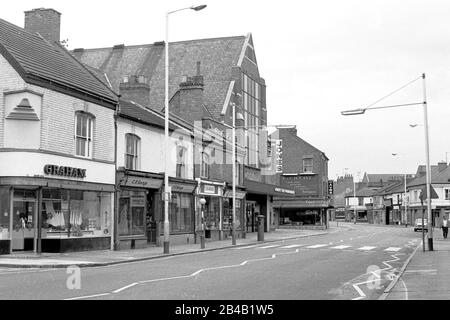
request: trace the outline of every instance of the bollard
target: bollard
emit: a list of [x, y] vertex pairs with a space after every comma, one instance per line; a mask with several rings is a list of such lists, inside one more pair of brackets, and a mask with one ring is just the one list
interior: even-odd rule
[[260, 241], [264, 241], [264, 215], [258, 215], [258, 231], [257, 240]]

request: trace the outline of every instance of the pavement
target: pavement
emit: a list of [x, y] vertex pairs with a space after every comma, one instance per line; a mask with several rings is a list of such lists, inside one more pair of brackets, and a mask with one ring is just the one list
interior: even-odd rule
[[331, 227], [325, 230], [278, 229], [264, 234], [264, 241], [257, 241], [257, 233], [247, 233], [246, 239], [237, 239], [235, 246], [231, 245], [231, 239], [216, 241], [206, 242], [205, 249], [201, 249], [199, 244], [171, 245], [169, 254], [164, 254], [162, 247], [153, 246], [141, 249], [124, 250], [116, 251], [107, 250], [97, 251], [89, 251], [65, 253], [43, 253], [39, 254], [31, 253], [16, 253], [9, 255], [0, 255], [0, 267], [13, 268], [65, 268], [70, 266], [87, 267], [95, 267], [104, 266], [155, 259], [201, 252], [212, 251], [235, 247], [300, 238], [324, 235], [347, 229], [349, 228], [345, 225]]
[[450, 238], [445, 239], [443, 238], [441, 229], [435, 228], [433, 232], [433, 251], [428, 251], [427, 241], [424, 252], [422, 243], [417, 247], [413, 253], [405, 263], [397, 279], [385, 291], [380, 300], [450, 300], [450, 278], [447, 273], [450, 267]]

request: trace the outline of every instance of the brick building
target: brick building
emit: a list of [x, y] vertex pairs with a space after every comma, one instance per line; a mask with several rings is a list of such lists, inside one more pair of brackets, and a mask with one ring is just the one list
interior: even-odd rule
[[283, 142], [283, 162], [282, 173], [279, 174], [280, 184], [288, 189], [292, 189], [296, 192], [294, 197], [274, 197], [274, 207], [278, 213], [280, 225], [305, 225], [326, 227], [326, 219], [329, 206], [328, 190], [327, 186], [328, 180], [328, 159], [324, 153], [304, 140], [297, 136], [297, 128], [280, 128], [271, 136], [275, 136]]
[[[193, 172], [198, 183], [197, 198], [207, 197], [206, 218], [209, 222], [207, 237], [221, 238], [227, 234], [225, 225], [230, 223], [229, 218], [231, 203], [231, 147], [222, 141], [231, 140], [232, 104], [236, 105], [236, 119], [244, 119], [241, 125], [245, 128], [238, 131], [237, 137], [238, 151], [237, 163], [240, 174], [237, 205], [241, 221], [236, 221], [244, 233], [256, 231], [257, 215], [265, 215], [265, 230], [274, 227], [272, 197], [278, 194], [276, 181], [273, 177], [265, 175], [263, 165], [271, 158], [267, 154], [267, 134], [263, 129], [267, 122], [266, 97], [266, 83], [259, 73], [252, 36], [243, 36], [193, 40], [170, 43], [169, 58], [170, 63], [169, 78], [170, 113], [178, 116], [196, 128], [201, 128], [200, 141], [195, 149], [194, 155], [198, 169]], [[159, 112], [164, 109], [164, 42], [156, 42], [152, 44], [131, 46], [119, 45], [110, 48], [88, 49], [74, 49], [73, 55], [112, 86], [116, 92], [130, 85], [132, 81], [139, 83], [123, 97]], [[214, 141], [208, 141], [208, 136], [215, 137]]]
[[[0, 253], [9, 253], [17, 251], [56, 252], [96, 249], [108, 249], [112, 247], [115, 180], [115, 163], [114, 142], [115, 138], [114, 117], [117, 105], [117, 95], [100, 81], [59, 44], [59, 24], [60, 14], [54, 10], [36, 9], [26, 13], [26, 29], [21, 28], [0, 19], [0, 237]], [[46, 26], [38, 23], [42, 17], [58, 25], [57, 31], [48, 33]]]

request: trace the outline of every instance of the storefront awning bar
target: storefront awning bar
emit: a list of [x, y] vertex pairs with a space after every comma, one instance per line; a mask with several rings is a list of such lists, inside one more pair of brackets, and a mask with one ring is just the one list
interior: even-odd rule
[[81, 189], [87, 191], [92, 191], [115, 192], [115, 186], [113, 185], [95, 183], [80, 181], [65, 180], [59, 179], [55, 179], [32, 177], [0, 177], [0, 185], [23, 186], [47, 187], [51, 188], [72, 189]]

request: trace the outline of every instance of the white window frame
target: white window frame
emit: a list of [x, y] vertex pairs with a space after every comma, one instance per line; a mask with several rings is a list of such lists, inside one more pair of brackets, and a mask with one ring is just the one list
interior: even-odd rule
[[[176, 174], [177, 178], [187, 178], [187, 148], [183, 146], [177, 146], [177, 151]], [[180, 155], [180, 152], [182, 152], [182, 155]]]
[[[313, 173], [314, 164], [313, 157], [306, 157], [302, 159], [302, 172], [305, 173]], [[311, 161], [311, 164], [309, 165], [305, 165], [305, 161]], [[311, 167], [311, 170], [307, 170], [308, 167]]]
[[[141, 141], [140, 137], [136, 135], [131, 133], [127, 133], [126, 135], [125, 133], [125, 140], [124, 161], [124, 165], [126, 169], [133, 170], [140, 170], [140, 149]], [[135, 153], [128, 153], [128, 142], [132, 141], [134, 145], [133, 148], [135, 151]], [[132, 167], [130, 167], [129, 168], [127, 158], [130, 157], [132, 158]], [[132, 138], [132, 140], [129, 140], [129, 138]]]
[[[206, 152], [202, 152], [201, 157], [201, 161], [200, 176], [203, 178], [209, 178], [210, 160], [210, 156]], [[207, 160], [206, 162], [205, 160], [205, 156]]]
[[[75, 146], [75, 155], [79, 157], [88, 158], [92, 158], [93, 148], [94, 132], [95, 118], [92, 114], [84, 112], [79, 111], [75, 113], [75, 130], [74, 134]], [[87, 120], [86, 127], [86, 136], [80, 135], [78, 133], [78, 118], [81, 117]], [[79, 151], [82, 151], [78, 149], [78, 141], [85, 140], [84, 155]]]

